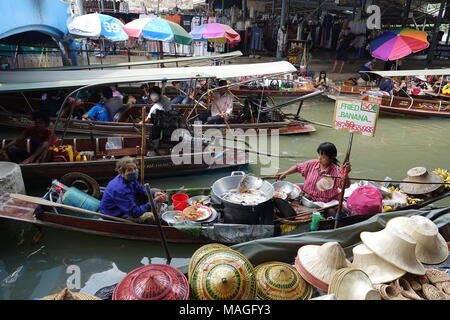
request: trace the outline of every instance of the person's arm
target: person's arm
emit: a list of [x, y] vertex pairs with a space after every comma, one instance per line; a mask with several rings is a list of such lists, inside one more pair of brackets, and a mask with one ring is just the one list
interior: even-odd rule
[[22, 134], [21, 136], [13, 140], [6, 144], [4, 148], [0, 149], [0, 153], [5, 151], [10, 147], [16, 145], [20, 143], [26, 139]]
[[151, 207], [150, 203], [146, 203], [142, 205], [137, 205], [134, 199], [134, 194], [127, 190], [126, 192], [114, 192], [114, 201], [116, 206], [123, 212], [127, 212], [129, 216], [133, 218], [137, 218], [146, 212], [151, 211]]
[[286, 171], [280, 173], [276, 175], [277, 179], [282, 180], [286, 178], [286, 176], [293, 174], [297, 172], [298, 172], [297, 167], [297, 165], [294, 165]]
[[345, 181], [345, 188], [348, 188], [349, 187], [351, 183], [350, 182], [350, 178], [349, 180], [348, 175], [351, 171], [351, 164], [348, 162], [346, 162], [341, 168], [345, 171], [347, 171], [347, 177]]
[[37, 158], [41, 156], [48, 148], [50, 144], [50, 142], [49, 141], [45, 141], [38, 147], [32, 155], [20, 163], [23, 164], [27, 164], [35, 162]]

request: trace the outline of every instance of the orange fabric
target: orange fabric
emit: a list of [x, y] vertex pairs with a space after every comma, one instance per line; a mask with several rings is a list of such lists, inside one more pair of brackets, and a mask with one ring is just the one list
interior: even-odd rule
[[166, 14], [165, 19], [175, 23], [180, 24], [181, 22], [181, 15], [167, 15]]

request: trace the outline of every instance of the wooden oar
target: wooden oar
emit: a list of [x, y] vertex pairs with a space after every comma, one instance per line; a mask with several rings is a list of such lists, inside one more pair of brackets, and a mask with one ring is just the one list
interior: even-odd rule
[[12, 193], [8, 195], [12, 198], [24, 201], [41, 205], [45, 206], [49, 206], [66, 209], [83, 213], [91, 215], [99, 216], [103, 218], [118, 221], [118, 222], [133, 223], [132, 221], [121, 218], [116, 217], [103, 214], [88, 210], [58, 203], [46, 200], [41, 198], [30, 196], [19, 194]]

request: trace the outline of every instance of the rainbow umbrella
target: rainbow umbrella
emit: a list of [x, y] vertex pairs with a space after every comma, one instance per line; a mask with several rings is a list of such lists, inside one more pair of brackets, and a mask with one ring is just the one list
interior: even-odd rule
[[173, 22], [169, 21], [165, 19], [157, 18], [139, 18], [141, 19], [136, 19], [126, 24], [123, 28], [128, 35], [132, 37], [142, 37], [146, 39], [153, 40], [170, 42], [174, 42], [179, 44], [188, 45], [192, 44], [192, 39], [185, 29], [184, 29], [179, 25]]
[[241, 40], [240, 36], [237, 32], [227, 25], [222, 24], [218, 23], [211, 23], [209, 24], [204, 24], [197, 27], [192, 30], [190, 34], [194, 40], [207, 40], [212, 42], [225, 43], [233, 43], [238, 42]]
[[427, 34], [424, 32], [408, 28], [406, 28], [401, 30], [384, 32], [370, 43], [370, 48], [372, 56], [385, 61], [390, 60], [395, 60], [400, 59], [414, 52], [420, 51], [428, 47], [429, 43], [427, 40]]

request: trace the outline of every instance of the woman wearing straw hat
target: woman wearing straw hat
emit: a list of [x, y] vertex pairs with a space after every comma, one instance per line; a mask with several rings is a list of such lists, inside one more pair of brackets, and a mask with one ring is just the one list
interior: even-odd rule
[[[296, 164], [287, 170], [278, 174], [277, 178], [281, 180], [287, 176], [299, 172], [305, 179], [304, 184], [300, 186], [305, 195], [313, 201], [328, 202], [333, 200], [337, 200], [340, 192], [341, 178], [331, 178], [324, 175], [341, 176], [342, 170], [346, 170], [349, 174], [351, 170], [351, 166], [349, 162], [345, 163], [341, 168], [338, 164], [340, 162], [336, 159], [337, 153], [336, 147], [333, 143], [327, 142], [323, 142], [317, 149], [318, 158], [315, 160], [311, 160], [301, 163]], [[348, 178], [345, 182], [345, 189], [350, 185]], [[334, 215], [334, 212], [329, 211], [328, 215]]]

